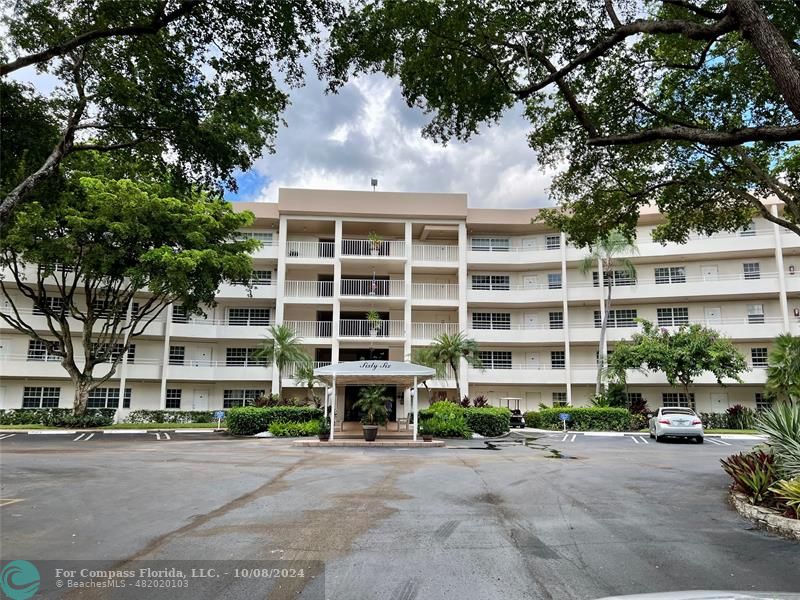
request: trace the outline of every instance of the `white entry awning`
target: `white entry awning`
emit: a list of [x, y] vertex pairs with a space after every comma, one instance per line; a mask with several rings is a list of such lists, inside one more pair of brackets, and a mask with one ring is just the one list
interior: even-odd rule
[[355, 384], [374, 385], [378, 384], [408, 386], [413, 385], [415, 381], [420, 382], [434, 377], [436, 372], [433, 368], [415, 364], [397, 361], [367, 360], [338, 363], [315, 369], [313, 374], [330, 386], [335, 377], [337, 384]]

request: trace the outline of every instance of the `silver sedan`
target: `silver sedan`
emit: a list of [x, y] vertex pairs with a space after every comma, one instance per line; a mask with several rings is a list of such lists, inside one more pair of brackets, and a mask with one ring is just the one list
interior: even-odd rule
[[668, 437], [692, 438], [699, 443], [703, 443], [704, 435], [702, 422], [698, 415], [692, 410], [687, 408], [667, 408], [663, 407], [658, 409], [655, 415], [649, 419], [649, 435], [658, 442]]

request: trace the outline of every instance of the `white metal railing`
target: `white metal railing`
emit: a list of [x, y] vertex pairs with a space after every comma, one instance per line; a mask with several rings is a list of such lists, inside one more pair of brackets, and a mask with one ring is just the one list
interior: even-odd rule
[[366, 239], [343, 239], [341, 242], [341, 252], [342, 256], [360, 256], [383, 257], [393, 257], [402, 258], [406, 256], [405, 241], [399, 240], [389, 240], [373, 241]]
[[372, 279], [341, 279], [341, 296], [401, 297], [405, 297], [405, 280]]
[[[61, 360], [61, 356], [48, 355], [50, 356], [39, 358], [32, 358], [25, 354], [4, 354], [0, 356], [0, 362], [30, 362], [59, 364]], [[133, 360], [127, 359], [127, 365], [162, 365], [161, 359], [151, 359], [135, 357]], [[83, 352], [77, 352], [75, 358], [76, 363], [83, 364], [84, 361]], [[110, 360], [106, 362], [100, 363], [96, 366], [102, 369], [102, 366], [110, 364]], [[119, 361], [117, 369], [122, 366], [123, 361]]]
[[292, 328], [300, 338], [306, 338], [315, 337], [326, 338], [332, 336], [332, 321], [308, 321], [288, 320], [283, 323]]
[[[625, 283], [615, 284], [614, 287], [635, 287], [639, 285], [663, 285], [667, 290], [669, 286], [700, 282], [711, 283], [722, 281], [744, 281], [742, 282], [756, 281], [760, 279], [775, 279], [779, 276], [777, 272], [759, 272], [759, 273], [746, 275], [743, 273], [708, 275], [687, 275], [678, 281], [666, 281], [662, 283], [657, 283], [656, 277], [638, 277], [635, 281], [630, 284]], [[599, 282], [596, 286], [593, 281], [586, 281], [570, 282], [569, 287], [599, 287]]]
[[[293, 363], [288, 365], [282, 370], [281, 374], [282, 378], [293, 378], [296, 376], [297, 368], [297, 363]], [[314, 369], [331, 365], [330, 361], [314, 361], [312, 364]]]
[[419, 300], [458, 300], [459, 292], [459, 285], [452, 283], [412, 283], [412, 298]]
[[309, 297], [314, 298], [329, 297], [333, 296], [333, 281], [303, 281], [287, 280], [284, 286], [284, 295], [287, 297]]
[[412, 255], [414, 260], [437, 262], [458, 262], [458, 246], [445, 244], [428, 244], [414, 243], [412, 249]]
[[484, 364], [482, 369], [470, 367], [470, 370], [475, 371], [487, 370], [492, 371], [517, 370], [531, 370], [540, 371], [544, 370], [553, 371], [559, 371], [563, 372], [566, 368], [562, 367], [554, 367], [549, 364], [529, 363], [512, 363], [506, 366], [490, 365]]
[[416, 339], [432, 340], [440, 335], [445, 334], [453, 335], [459, 332], [459, 323], [439, 323], [417, 322], [412, 324], [412, 337]]
[[372, 322], [367, 320], [349, 319], [341, 319], [339, 325], [340, 325], [339, 332], [340, 337], [405, 337], [404, 321], [400, 320], [381, 320], [377, 322]]
[[287, 257], [294, 258], [333, 258], [335, 254], [335, 243], [324, 241], [307, 241], [287, 240]]
[[[763, 317], [758, 320], [754, 314], [752, 318], [748, 317], [734, 317], [715, 319], [691, 319], [685, 324], [698, 324], [708, 327], [712, 327], [720, 325], [750, 325], [775, 324], [782, 323], [782, 317]], [[570, 329], [601, 329], [601, 323], [596, 321], [589, 321], [587, 322], [580, 322], [570, 323]], [[630, 325], [616, 325], [609, 323], [609, 328], [626, 329], [637, 329], [641, 327], [637, 322]], [[655, 319], [646, 319], [653, 321], [658, 328], [676, 328], [681, 325], [659, 325]]]
[[563, 321], [561, 327], [553, 327], [548, 323], [532, 323], [510, 324], [503, 326], [485, 326], [481, 324], [477, 327], [475, 323], [471, 322], [467, 328], [473, 331], [506, 331], [537, 330], [550, 329], [559, 330], [563, 329]]

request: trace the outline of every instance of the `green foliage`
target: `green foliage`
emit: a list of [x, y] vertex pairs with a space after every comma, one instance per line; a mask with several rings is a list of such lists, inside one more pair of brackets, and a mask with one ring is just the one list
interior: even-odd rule
[[434, 415], [424, 421], [420, 421], [419, 427], [421, 435], [429, 435], [434, 437], [455, 438], [460, 438], [469, 439], [472, 433], [467, 425], [463, 415], [452, 418], [447, 418], [443, 416]]
[[795, 518], [800, 518], [800, 478], [788, 480], [781, 480], [774, 484], [769, 490], [785, 503], [794, 513]]
[[485, 437], [496, 437], [508, 432], [510, 429], [510, 420], [511, 414], [510, 410], [506, 408], [485, 407], [481, 408], [471, 407], [463, 410], [463, 414], [467, 427], [472, 431]]
[[733, 429], [749, 429], [753, 428], [756, 417], [756, 413], [754, 410], [739, 404], [730, 407], [726, 410], [726, 414], [728, 422], [728, 428]]
[[755, 452], [735, 454], [721, 460], [723, 468], [734, 481], [733, 488], [737, 491], [747, 496], [751, 504], [762, 504], [769, 498], [771, 486], [775, 484], [777, 480], [774, 457], [770, 454], [760, 450]]
[[789, 478], [800, 477], [800, 402], [776, 402], [767, 410], [761, 412], [755, 423], [756, 429], [768, 438], [767, 443], [775, 457], [778, 468], [782, 476]]
[[267, 431], [273, 422], [306, 422], [320, 419], [323, 415], [321, 410], [313, 407], [237, 407], [228, 410], [226, 418], [229, 433], [236, 435], [253, 435], [260, 432]]
[[368, 425], [373, 425], [386, 424], [388, 414], [385, 404], [392, 400], [385, 393], [387, 388], [378, 386], [368, 386], [360, 389], [358, 400], [354, 403], [353, 407], [359, 410], [362, 414], [362, 423]]
[[89, 409], [80, 415], [75, 415], [71, 409], [56, 408], [48, 409], [12, 409], [0, 410], [0, 425], [23, 425], [27, 424], [71, 428], [91, 428], [112, 425], [116, 409]]
[[216, 423], [218, 419], [214, 418], [214, 411], [189, 411], [167, 410], [148, 410], [140, 409], [131, 411], [125, 419], [125, 423], [140, 423], [144, 424], [151, 423]]
[[315, 436], [320, 433], [320, 421], [316, 420], [310, 421], [273, 421], [269, 426], [268, 431], [277, 437], [300, 437]]
[[646, 320], [640, 320], [644, 331], [633, 334], [630, 342], [621, 342], [616, 345], [613, 353], [609, 358], [609, 372], [619, 383], [626, 383], [626, 371], [645, 369], [663, 372], [671, 385], [681, 385], [687, 392], [695, 377], [707, 372], [712, 372], [720, 385], [724, 385], [722, 379], [729, 378], [741, 383], [739, 374], [747, 369], [745, 359], [730, 340], [722, 337], [715, 331], [697, 324], [683, 325], [676, 331], [658, 328]]
[[631, 413], [625, 408], [578, 408], [565, 406], [561, 407], [546, 408], [525, 413], [526, 426], [535, 428], [557, 430], [563, 427], [559, 417], [561, 413], [568, 413], [572, 418], [567, 422], [567, 428], [576, 431], [628, 431], [631, 425]]
[[782, 334], [775, 339], [775, 343], [769, 355], [767, 373], [766, 391], [779, 398], [790, 399], [800, 402], [800, 337], [796, 337], [789, 334]]
[[422, 354], [418, 354], [417, 357], [429, 362], [428, 367], [432, 364], [440, 365], [443, 373], [444, 367], [449, 366], [455, 378], [458, 398], [462, 397], [459, 376], [459, 369], [461, 357], [465, 359], [468, 365], [478, 368], [482, 367], [479, 355], [479, 347], [476, 341], [469, 338], [462, 332], [454, 334], [443, 333], [436, 337], [433, 342]]
[[[274, 363], [278, 373], [282, 373], [290, 364], [302, 365], [306, 368], [312, 361], [303, 348], [302, 340], [290, 325], [280, 324], [269, 326], [269, 335], [261, 344], [255, 356], [265, 360], [268, 367]], [[281, 396], [282, 378], [278, 377], [278, 396]]]

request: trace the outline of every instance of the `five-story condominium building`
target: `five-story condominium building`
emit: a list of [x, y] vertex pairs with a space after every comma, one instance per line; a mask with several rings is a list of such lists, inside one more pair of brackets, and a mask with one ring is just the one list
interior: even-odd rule
[[[273, 323], [287, 324], [297, 332], [317, 366], [360, 359], [409, 360], [415, 348], [429, 345], [439, 334], [463, 332], [479, 344], [482, 369], [460, 364], [461, 393], [485, 396], [495, 405], [518, 399], [521, 410], [560, 404], [586, 405], [593, 394], [605, 290], [598, 270], [586, 272], [580, 268], [587, 251], [570, 246], [562, 233], [532, 222], [536, 209], [469, 209], [465, 194], [441, 194], [281, 189], [277, 203], [235, 203], [236, 210], [252, 210], [257, 220], [245, 234], [262, 242], [253, 256], [253, 286], [223, 285], [205, 319], [187, 316], [180, 306], [172, 306], [137, 339], [112, 378], [90, 396], [89, 406], [123, 408], [201, 410], [239, 406], [264, 393], [276, 392], [281, 376], [284, 396], [305, 396], [291, 368], [280, 374], [253, 354]], [[722, 411], [734, 404], [762, 407], [767, 355], [775, 337], [784, 331], [800, 335], [800, 237], [759, 218], [739, 232], [692, 238], [683, 245], [653, 243], [650, 233], [662, 218], [655, 210], [643, 212], [637, 229], [636, 276], [609, 274], [614, 300], [608, 320], [608, 351], [637, 330], [639, 317], [669, 328], [697, 321], [731, 338], [747, 358], [750, 370], [742, 375], [743, 382], [721, 387], [710, 374], [699, 377], [688, 399], [682, 389], [671, 388], [661, 373], [631, 373], [627, 393], [645, 398], [650, 406], [693, 405], [700, 411]], [[37, 342], [0, 322], [0, 408], [72, 406], [72, 386], [62, 366]], [[337, 413], [353, 419], [358, 389], [344, 386], [337, 393]], [[448, 371], [442, 380], [427, 382], [433, 396], [457, 396], [454, 373]], [[410, 411], [409, 390], [388, 389], [394, 399], [389, 416], [399, 418]], [[28, 319], [46, 335], [46, 323], [31, 307]], [[424, 406], [429, 398], [422, 391], [419, 402]], [[780, 203], [767, 207], [779, 213]]]

